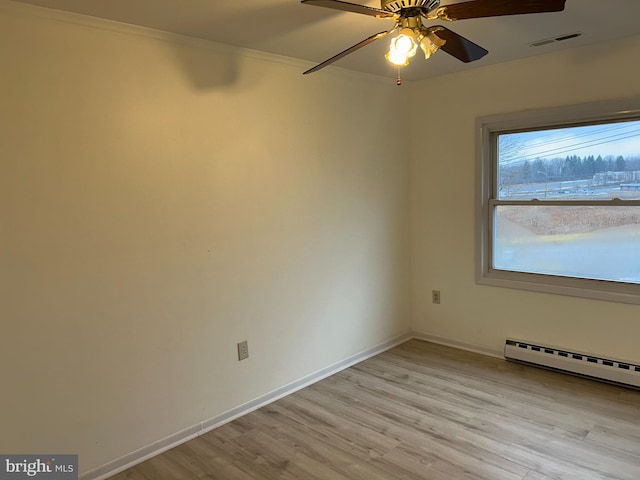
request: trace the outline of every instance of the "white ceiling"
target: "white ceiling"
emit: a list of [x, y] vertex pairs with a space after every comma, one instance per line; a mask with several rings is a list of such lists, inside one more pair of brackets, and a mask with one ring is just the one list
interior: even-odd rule
[[[309, 68], [373, 34], [391, 28], [393, 21], [302, 4], [296, 0], [17, 0], [25, 3], [94, 16], [292, 57], [309, 61]], [[640, 0], [567, 0], [565, 12], [466, 20], [445, 24], [451, 29], [489, 50], [490, 54], [475, 63], [465, 64], [440, 51], [428, 61], [417, 55], [402, 72], [404, 79], [415, 80], [567, 48], [595, 43], [640, 33]], [[395, 78], [396, 70], [383, 59], [389, 40], [382, 39], [336, 62], [334, 66]], [[529, 46], [532, 42], [574, 32], [582, 32], [582, 36], [573, 40], [535, 48]], [[379, 0], [349, 0], [353, 2], [380, 8]], [[442, 0], [441, 5], [460, 3], [456, 0]]]

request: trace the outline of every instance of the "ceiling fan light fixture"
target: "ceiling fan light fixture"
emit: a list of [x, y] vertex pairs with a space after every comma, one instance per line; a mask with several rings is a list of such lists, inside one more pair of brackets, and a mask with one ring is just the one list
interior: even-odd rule
[[409, 58], [405, 55], [403, 55], [396, 51], [392, 49], [384, 56], [391, 63], [396, 66], [407, 66], [409, 63]]
[[442, 47], [446, 42], [435, 34], [433, 30], [420, 31], [421, 32], [418, 38], [419, 44], [425, 56], [425, 59], [428, 59]]
[[384, 56], [388, 61], [397, 66], [406, 66], [409, 62], [409, 58], [413, 57], [417, 52], [418, 44], [414, 31], [409, 28], [405, 28], [400, 31], [399, 35], [391, 40], [389, 52]]
[[418, 47], [415, 32], [410, 28], [403, 28], [400, 32], [398, 36], [391, 40], [391, 48], [393, 48], [400, 53], [407, 56], [407, 57], [411, 57], [415, 55]]

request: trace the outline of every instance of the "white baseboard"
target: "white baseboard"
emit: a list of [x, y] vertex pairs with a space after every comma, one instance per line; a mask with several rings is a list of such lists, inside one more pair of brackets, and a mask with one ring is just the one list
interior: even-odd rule
[[123, 471], [219, 427], [249, 413], [295, 392], [367, 359], [386, 351], [415, 337], [414, 333], [410, 332], [367, 349], [304, 377], [221, 414], [178, 432], [97, 468], [83, 473], [79, 476], [79, 480], [104, 480]]
[[449, 339], [417, 332], [409, 332], [353, 355], [345, 359], [279, 388], [237, 407], [178, 432], [97, 468], [83, 473], [79, 476], [79, 480], [104, 480], [160, 454], [206, 433], [249, 413], [354, 365], [412, 339], [416, 339], [498, 358], [505, 359], [502, 351], [464, 343]]
[[441, 345], [446, 346], [497, 358], [504, 359], [504, 355], [502, 350], [496, 350], [489, 348], [460, 342], [445, 338], [422, 333], [414, 332], [413, 334], [413, 338]]

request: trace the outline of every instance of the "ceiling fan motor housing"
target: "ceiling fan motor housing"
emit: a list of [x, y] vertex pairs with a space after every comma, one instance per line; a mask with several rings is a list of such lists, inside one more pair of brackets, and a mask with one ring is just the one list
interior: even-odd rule
[[426, 10], [426, 11], [430, 11], [438, 7], [440, 3], [440, 0], [381, 0], [381, 8], [387, 11], [395, 13], [401, 12], [401, 10], [409, 8], [422, 8]]

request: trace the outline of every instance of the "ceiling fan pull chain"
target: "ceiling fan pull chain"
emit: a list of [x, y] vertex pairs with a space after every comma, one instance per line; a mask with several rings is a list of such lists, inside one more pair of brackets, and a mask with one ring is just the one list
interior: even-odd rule
[[398, 66], [398, 74], [396, 84], [399, 86], [403, 85], [402, 84], [402, 80], [400, 72], [400, 68]]

